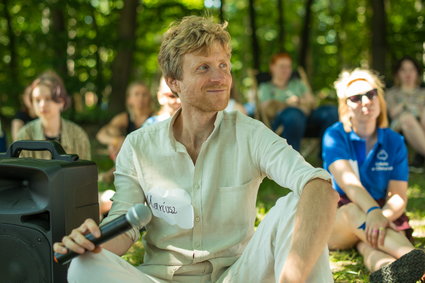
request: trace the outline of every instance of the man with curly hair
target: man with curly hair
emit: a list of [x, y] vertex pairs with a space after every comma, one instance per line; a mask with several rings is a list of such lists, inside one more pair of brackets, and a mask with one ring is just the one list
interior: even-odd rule
[[[181, 99], [181, 109], [170, 119], [131, 133], [126, 139], [117, 159], [115, 178], [116, 192], [111, 212], [104, 222], [108, 222], [126, 212], [134, 204], [146, 202], [154, 216], [147, 226], [143, 239], [145, 249], [144, 264], [134, 268], [116, 255], [123, 255], [140, 236], [136, 228], [105, 243], [101, 252], [84, 254], [72, 261], [68, 277], [71, 282], [99, 280], [114, 282], [332, 282], [332, 275], [329, 268], [327, 242], [335, 218], [337, 195], [332, 189], [328, 173], [305, 162], [303, 158], [282, 139], [261, 123], [238, 112], [223, 112], [228, 103], [232, 81], [230, 37], [225, 24], [217, 24], [203, 17], [190, 16], [173, 25], [166, 33], [159, 52], [159, 62], [168, 87]], [[279, 199], [255, 232], [256, 198], [260, 183], [267, 176], [280, 185], [292, 189], [291, 193]], [[56, 252], [65, 253], [70, 249], [81, 254], [101, 250], [83, 237], [88, 231], [98, 236], [99, 228], [92, 220], [88, 220], [54, 247]]]

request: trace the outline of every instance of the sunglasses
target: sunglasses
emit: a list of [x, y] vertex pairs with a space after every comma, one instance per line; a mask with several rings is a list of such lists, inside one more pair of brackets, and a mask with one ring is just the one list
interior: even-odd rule
[[348, 99], [353, 102], [356, 103], [363, 101], [362, 100], [363, 96], [365, 96], [370, 100], [377, 96], [378, 92], [377, 93], [377, 89], [373, 89], [365, 93], [351, 96], [346, 99]]

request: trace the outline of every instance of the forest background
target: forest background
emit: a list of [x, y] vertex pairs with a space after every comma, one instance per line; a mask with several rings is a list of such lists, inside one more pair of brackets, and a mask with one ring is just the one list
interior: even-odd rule
[[133, 80], [141, 80], [147, 83], [155, 94], [160, 72], [157, 62], [157, 55], [162, 35], [171, 22], [188, 15], [209, 15], [220, 21], [229, 21], [233, 52], [232, 63], [234, 80], [242, 101], [247, 99], [246, 92], [255, 85], [255, 74], [268, 71], [268, 62], [272, 54], [281, 51], [289, 52], [293, 56], [295, 66], [302, 66], [306, 71], [314, 93], [322, 99], [334, 99], [335, 95], [332, 85], [341, 69], [360, 66], [373, 68], [385, 77], [386, 82], [391, 86], [392, 78], [392, 67], [397, 59], [404, 55], [415, 57], [423, 66], [425, 59], [425, 28], [424, 24], [425, 0], [285, 0], [113, 0], [48, 0], [44, 1], [0, 0], [0, 115], [5, 119], [11, 118], [20, 106], [19, 97], [29, 83], [39, 74], [48, 69], [53, 69], [63, 77], [67, 89], [74, 99], [73, 107], [66, 114], [71, 119], [83, 122], [102, 122], [115, 113], [124, 110], [126, 85]]
[[[157, 62], [157, 55], [162, 36], [170, 23], [187, 15], [207, 15], [229, 23], [228, 29], [232, 37], [232, 70], [237, 91], [242, 102], [246, 102], [256, 85], [256, 75], [268, 71], [268, 63], [271, 55], [284, 50], [292, 55], [295, 67], [304, 67], [314, 93], [322, 103], [336, 103], [336, 95], [332, 85], [342, 68], [369, 67], [379, 72], [388, 86], [392, 86], [392, 69], [398, 59], [405, 55], [411, 55], [423, 67], [425, 63], [425, 0], [215, 0], [4, 0], [0, 0], [0, 121], [10, 140], [10, 121], [21, 106], [20, 97], [26, 87], [37, 75], [46, 70], [55, 70], [64, 80], [68, 92], [73, 98], [72, 107], [65, 112], [64, 116], [82, 125], [91, 137], [93, 159], [101, 172], [109, 169], [113, 165], [105, 149], [94, 138], [96, 131], [115, 114], [125, 109], [125, 90], [130, 81], [136, 80], [145, 82], [154, 95], [161, 74]], [[421, 174], [412, 174], [409, 181], [409, 201], [407, 210], [415, 231], [416, 246], [425, 248], [425, 177]], [[331, 264], [335, 281], [340, 282], [368, 282], [368, 273], [358, 253], [354, 250], [331, 252]], [[257, 203], [257, 225], [277, 199], [287, 193], [267, 178], [261, 185]], [[142, 263], [143, 247], [139, 240], [125, 256], [129, 262], [136, 265]], [[305, 158], [315, 166], [321, 166], [317, 150]], [[99, 182], [99, 190], [114, 189], [112, 185]]]

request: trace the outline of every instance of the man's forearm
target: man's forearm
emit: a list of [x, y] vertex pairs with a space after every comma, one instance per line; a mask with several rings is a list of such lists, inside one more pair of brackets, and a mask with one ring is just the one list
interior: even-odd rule
[[130, 238], [126, 233], [124, 233], [108, 241], [101, 245], [103, 249], [104, 248], [108, 250], [113, 253], [118, 254], [116, 255], [120, 256], [126, 253], [128, 249], [132, 246], [133, 242]]
[[330, 182], [320, 179], [315, 179], [307, 183], [303, 191], [297, 210], [291, 248], [281, 274], [280, 282], [302, 282], [307, 279], [315, 264], [326, 245], [332, 229], [335, 219], [338, 195], [332, 188]]

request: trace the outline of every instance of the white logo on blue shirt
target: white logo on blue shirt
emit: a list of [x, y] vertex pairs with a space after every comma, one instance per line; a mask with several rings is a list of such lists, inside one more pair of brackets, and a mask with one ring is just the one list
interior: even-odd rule
[[372, 167], [371, 170], [374, 171], [392, 171], [394, 168], [387, 162], [385, 161], [387, 160], [389, 156], [387, 152], [383, 149], [378, 152], [377, 156], [376, 156], [378, 160], [375, 163], [375, 167]]
[[384, 161], [388, 159], [388, 153], [383, 149], [377, 154], [377, 158], [380, 160]]

